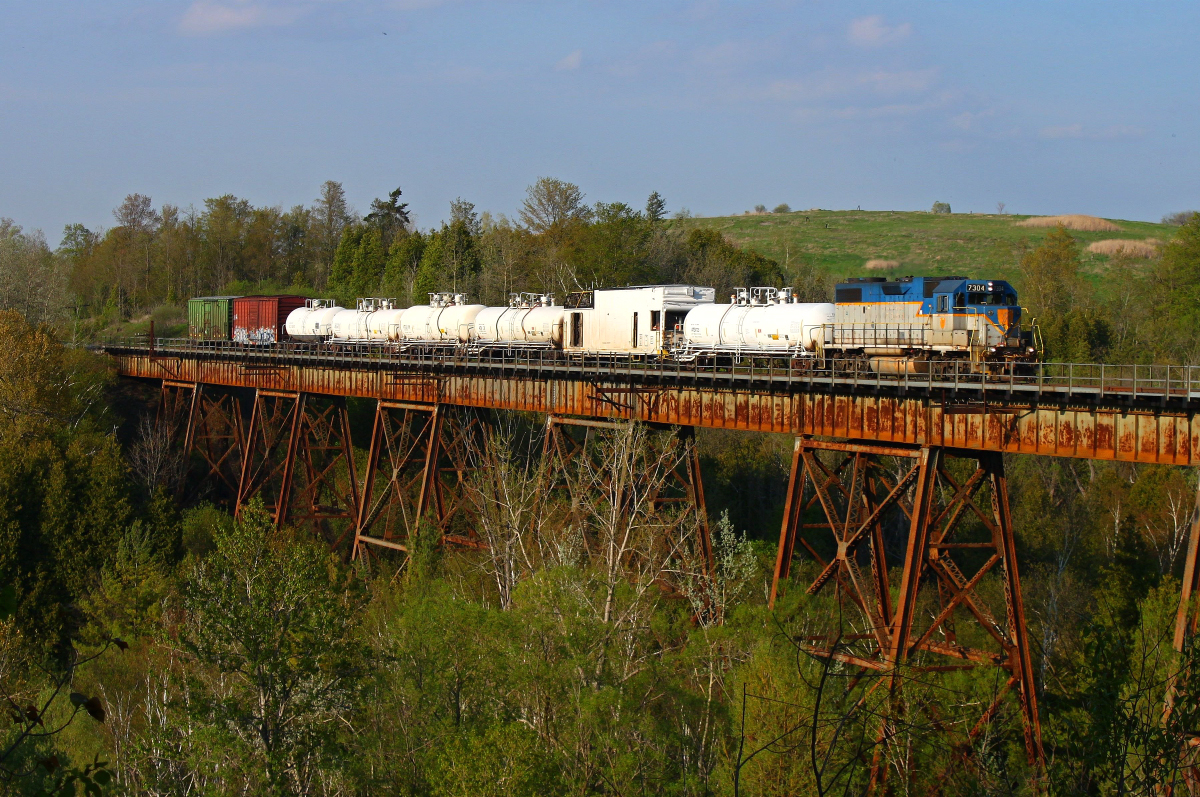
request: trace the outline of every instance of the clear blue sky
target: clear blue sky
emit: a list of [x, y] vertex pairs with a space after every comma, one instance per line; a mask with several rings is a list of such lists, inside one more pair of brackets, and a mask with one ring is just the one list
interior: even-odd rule
[[1165, 212], [1200, 207], [1200, 3], [1006, 2], [883, 3], [699, 0], [695, 2], [391, 0], [43, 0], [6, 4], [0, 29], [0, 212], [28, 228], [43, 228], [53, 246], [66, 222], [112, 226], [111, 210], [130, 191], [184, 206], [224, 192], [283, 207], [313, 201], [323, 180], [337, 179], [360, 212], [399, 183], [422, 227], [438, 223], [458, 195], [493, 213], [515, 213], [527, 185], [543, 174], [579, 183], [590, 201], [626, 201], [640, 208], [652, 189], [701, 216], [739, 212], [759, 203], [803, 208], [926, 209], [937, 199], [960, 211], [992, 211], [1000, 200], [1014, 213], [1082, 213], [1156, 221]]

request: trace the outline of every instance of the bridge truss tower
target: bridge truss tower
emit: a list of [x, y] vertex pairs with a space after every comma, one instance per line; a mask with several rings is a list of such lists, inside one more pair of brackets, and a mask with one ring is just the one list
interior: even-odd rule
[[[1009, 699], [1015, 699], [1022, 719], [1026, 752], [1031, 764], [1040, 769], [1044, 763], [1036, 696], [1003, 459], [1000, 453], [925, 447], [822, 441], [802, 436], [795, 439], [790, 479], [770, 599], [772, 607], [787, 587], [803, 585], [808, 596], [829, 595], [840, 603], [849, 619], [843, 625], [806, 636], [802, 646], [810, 655], [836, 660], [874, 681], [871, 690], [887, 689], [894, 706], [906, 679], [928, 673], [965, 672], [975, 684], [993, 683], [973, 724], [955, 745], [967, 751]], [[871, 778], [877, 784], [888, 775], [884, 760], [903, 760], [903, 751], [888, 751], [897, 736], [897, 710], [882, 718]], [[988, 670], [999, 671], [999, 679], [974, 678]], [[806, 564], [795, 566], [797, 547], [805, 553]]]

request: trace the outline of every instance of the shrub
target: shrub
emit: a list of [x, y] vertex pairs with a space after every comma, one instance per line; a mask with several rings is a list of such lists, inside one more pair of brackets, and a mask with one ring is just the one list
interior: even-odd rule
[[790, 206], [786, 203], [781, 203], [774, 208], [772, 212], [778, 214], [785, 214], [791, 212]]
[[1182, 211], [1162, 216], [1162, 223], [1173, 226], [1182, 226], [1196, 216], [1200, 215], [1200, 211], [1191, 210], [1187, 211]]
[[934, 202], [930, 212], [937, 214], [949, 214], [952, 212], [949, 203], [941, 202]]

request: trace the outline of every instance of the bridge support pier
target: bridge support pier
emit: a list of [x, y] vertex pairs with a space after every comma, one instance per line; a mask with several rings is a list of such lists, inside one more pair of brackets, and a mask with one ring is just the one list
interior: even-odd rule
[[204, 463], [199, 476], [200, 480], [214, 479], [223, 495], [232, 503], [238, 492], [243, 453], [245, 449], [245, 435], [240, 403], [236, 394], [199, 383], [195, 389], [183, 448], [184, 456], [189, 459], [196, 453]]
[[236, 506], [238, 513], [255, 496], [262, 497], [276, 524], [309, 525], [335, 549], [353, 531], [358, 512], [358, 491], [345, 398], [330, 398], [259, 389], [256, 394], [242, 460]]
[[184, 478], [178, 490], [183, 494], [191, 485], [216, 486], [218, 500], [233, 504], [237, 498], [244, 445], [244, 427], [240, 404], [236, 394], [219, 386], [163, 380], [156, 421], [160, 429], [164, 429], [172, 446], [178, 445], [185, 465]]
[[1185, 562], [1183, 580], [1174, 636], [1174, 648], [1182, 653], [1187, 638], [1195, 636], [1200, 615], [1194, 603], [1196, 595], [1200, 593], [1200, 485], [1198, 485], [1196, 497], [1190, 524], [1189, 542]]
[[163, 380], [161, 385], [158, 405], [156, 409], [155, 426], [166, 435], [169, 442], [173, 445], [179, 443], [181, 435], [186, 435], [189, 430], [189, 425], [194, 415], [194, 406], [199, 387], [198, 383]]
[[809, 556], [804, 568], [808, 595], [830, 592], [857, 614], [852, 635], [837, 629], [804, 638], [806, 652], [859, 668], [860, 678], [872, 678], [891, 693], [876, 746], [871, 782], [876, 788], [887, 778], [888, 760], [904, 756], [899, 694], [906, 679], [918, 673], [958, 671], [980, 676], [998, 666], [1005, 680], [986, 696], [985, 708], [959, 745], [968, 747], [999, 712], [1008, 693], [1015, 694], [1023, 720], [1025, 746], [1029, 762], [1040, 770], [1045, 763], [1002, 454], [851, 442], [830, 442], [797, 436], [770, 600], [772, 607], [791, 577], [797, 542]]
[[377, 405], [356, 523], [353, 557], [366, 555], [370, 545], [407, 552], [423, 521], [439, 532], [443, 542], [477, 548], [481, 544], [470, 530], [460, 534], [453, 533], [451, 521], [462, 506], [465, 494], [463, 486], [472, 468], [471, 451], [483, 441], [479, 433], [480, 421], [476, 413], [447, 405], [400, 402], [380, 400]]

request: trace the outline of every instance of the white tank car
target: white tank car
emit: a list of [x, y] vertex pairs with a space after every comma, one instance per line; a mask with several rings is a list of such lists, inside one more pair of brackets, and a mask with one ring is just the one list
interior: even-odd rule
[[564, 307], [554, 304], [554, 297], [550, 295], [524, 294], [513, 294], [508, 307], [487, 307], [476, 315], [472, 340], [476, 345], [562, 347]]
[[331, 324], [331, 339], [337, 341], [371, 341], [370, 329], [372, 316], [382, 311], [392, 311], [394, 304], [393, 300], [372, 297], [358, 299], [356, 310], [344, 309], [333, 316]]
[[373, 342], [397, 342], [401, 340], [401, 318], [405, 310], [396, 308], [390, 303], [387, 307], [382, 307], [369, 315], [367, 322], [367, 328], [368, 338]]
[[413, 306], [404, 311], [400, 318], [400, 332], [403, 342], [450, 343], [468, 343], [471, 339], [476, 318], [486, 306], [478, 304], [467, 304], [465, 294], [430, 293], [430, 305]]
[[740, 352], [746, 354], [761, 352], [773, 353], [785, 350], [814, 351], [822, 337], [824, 325], [833, 323], [835, 319], [835, 304], [796, 302], [790, 289], [754, 288], [738, 290], [728, 305], [709, 304], [697, 306], [688, 312], [683, 325], [685, 349], [692, 354], [708, 351]]
[[305, 342], [319, 342], [328, 339], [332, 333], [332, 319], [344, 309], [331, 300], [309, 299], [304, 307], [293, 310], [285, 319], [285, 331], [290, 339]]

